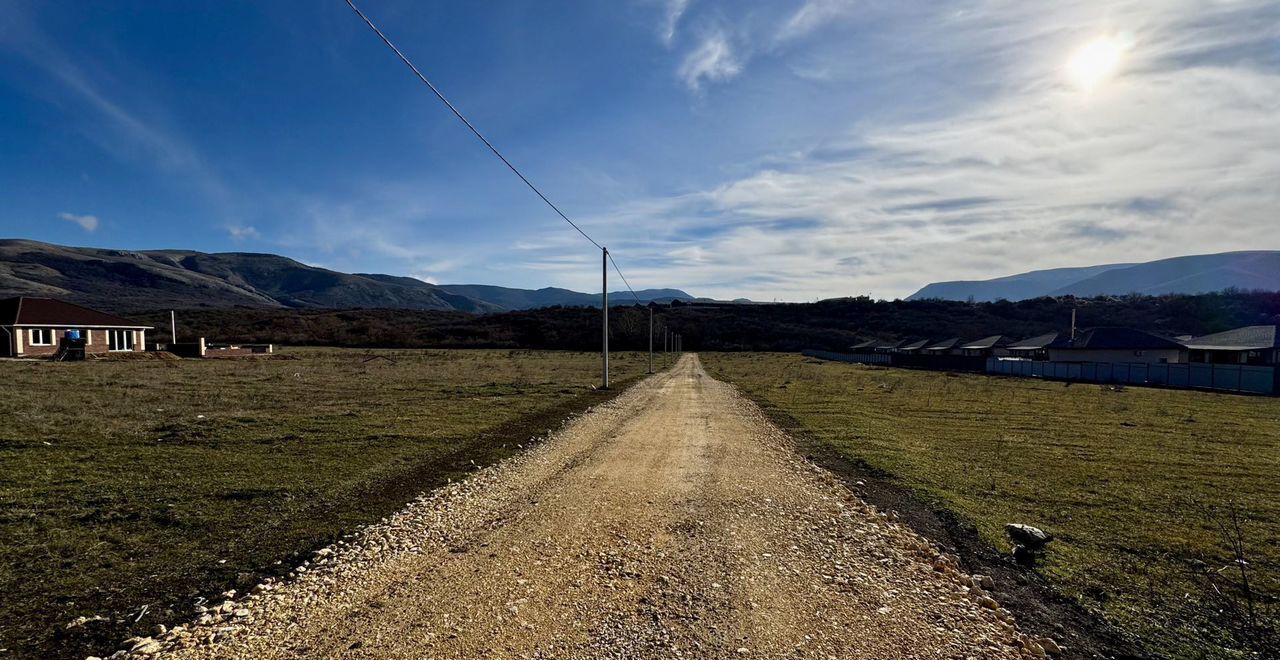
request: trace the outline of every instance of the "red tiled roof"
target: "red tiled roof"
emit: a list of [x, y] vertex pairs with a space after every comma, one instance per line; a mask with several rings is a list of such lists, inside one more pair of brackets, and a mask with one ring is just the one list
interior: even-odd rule
[[41, 325], [57, 327], [80, 326], [142, 328], [150, 327], [131, 320], [62, 301], [46, 298], [19, 297], [0, 300], [0, 325]]

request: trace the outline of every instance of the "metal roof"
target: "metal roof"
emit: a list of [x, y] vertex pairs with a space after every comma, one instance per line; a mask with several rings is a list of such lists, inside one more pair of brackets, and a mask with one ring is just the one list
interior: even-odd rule
[[67, 327], [84, 326], [99, 327], [148, 328], [152, 327], [117, 316], [58, 300], [46, 298], [18, 297], [0, 300], [0, 325]]
[[1059, 333], [1054, 332], [1026, 339], [1016, 342], [1008, 347], [1009, 350], [1037, 350], [1042, 349], [1053, 342], [1058, 338]]
[[1234, 350], [1238, 351], [1280, 348], [1280, 333], [1275, 325], [1261, 325], [1259, 326], [1249, 326], [1189, 339], [1184, 344], [1189, 348], [1199, 350]]
[[953, 337], [925, 347], [925, 350], [949, 350], [961, 343], [961, 339], [958, 337]]
[[858, 349], [871, 348], [877, 345], [880, 340], [874, 339], [866, 341], [851, 346], [851, 349]]
[[960, 347], [963, 350], [981, 350], [993, 348], [998, 346], [1003, 347], [1014, 341], [1010, 338], [1002, 335], [995, 335], [971, 342]]
[[898, 350], [907, 351], [911, 351], [923, 349], [930, 342], [927, 340], [921, 340], [900, 346]]
[[904, 342], [904, 340], [895, 340], [897, 341], [881, 342], [876, 344], [873, 348], [879, 349], [890, 350], [895, 349], [901, 346]]
[[1184, 349], [1184, 345], [1169, 339], [1143, 331], [1129, 328], [1109, 327], [1102, 327], [1083, 330], [1078, 333], [1074, 341], [1068, 336], [1060, 338], [1046, 347], [1052, 349], [1080, 349], [1103, 350], [1109, 349], [1132, 350]]

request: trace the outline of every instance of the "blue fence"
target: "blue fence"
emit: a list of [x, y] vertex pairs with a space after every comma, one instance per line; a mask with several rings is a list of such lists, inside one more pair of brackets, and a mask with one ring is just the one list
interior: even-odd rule
[[1053, 362], [988, 358], [986, 372], [994, 374], [1104, 383], [1115, 383], [1220, 390], [1261, 394], [1275, 394], [1280, 391], [1276, 367], [1201, 363], [1165, 364], [1084, 362], [1080, 363]]
[[805, 350], [801, 352], [805, 356], [818, 358], [826, 360], [863, 364], [871, 364], [887, 366], [891, 366], [891, 354], [856, 354], [840, 353], [817, 350]]

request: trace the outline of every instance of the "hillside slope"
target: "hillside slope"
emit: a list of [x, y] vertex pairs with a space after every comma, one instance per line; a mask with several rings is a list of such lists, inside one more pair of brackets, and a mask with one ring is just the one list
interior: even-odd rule
[[[381, 274], [349, 274], [312, 266], [279, 255], [256, 253], [208, 253], [186, 250], [133, 251], [59, 246], [30, 240], [0, 239], [0, 298], [20, 295], [54, 297], [114, 311], [184, 308], [268, 307], [337, 309], [374, 308], [490, 313], [556, 306], [600, 306], [600, 295], [555, 288], [533, 290], [481, 285], [435, 285], [414, 278]], [[611, 306], [633, 305], [639, 296], [642, 303], [699, 300], [675, 288], [610, 293]]]
[[1065, 295], [1086, 296], [1135, 293], [1158, 295], [1170, 293], [1206, 293], [1228, 289], [1280, 291], [1280, 251], [1244, 251], [1209, 255], [1200, 255], [1171, 258], [1107, 271], [1052, 291], [1049, 295]]
[[1136, 264], [1117, 264], [1036, 271], [987, 280], [942, 282], [929, 284], [910, 296], [908, 300], [929, 299], [991, 301], [1002, 299], [1014, 301], [1046, 296], [1072, 295], [1082, 297], [1139, 293], [1148, 295], [1209, 293], [1228, 289], [1280, 291], [1280, 251], [1242, 251], [1215, 254], [1183, 256]]
[[1035, 271], [987, 280], [952, 281], [929, 284], [907, 298], [911, 300], [939, 299], [964, 301], [971, 297], [977, 302], [989, 302], [1001, 299], [1010, 300], [1021, 300], [1042, 296], [1051, 291], [1117, 268], [1126, 268], [1133, 264], [1113, 264], [1087, 267], [1065, 268]]
[[130, 251], [66, 247], [25, 240], [0, 240], [0, 297], [19, 295], [49, 296], [112, 310], [209, 307], [237, 307], [347, 308], [362, 307], [481, 312], [495, 311], [495, 306], [446, 292], [426, 283], [384, 281], [309, 266], [279, 255], [248, 253], [225, 253], [211, 254], [182, 250]]
[[[561, 288], [550, 287], [534, 290], [520, 289], [486, 285], [455, 285], [445, 284], [440, 287], [449, 292], [492, 303], [506, 310], [523, 310], [554, 306], [600, 306], [600, 294], [588, 294]], [[610, 306], [634, 304], [637, 296], [643, 302], [669, 302], [673, 300], [691, 301], [695, 299], [685, 292], [677, 289], [645, 289], [637, 291], [634, 296], [628, 291], [610, 291], [609, 296]]]

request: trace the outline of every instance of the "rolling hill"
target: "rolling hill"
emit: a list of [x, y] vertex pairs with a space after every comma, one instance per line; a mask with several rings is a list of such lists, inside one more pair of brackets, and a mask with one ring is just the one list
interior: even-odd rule
[[[54, 297], [111, 311], [240, 307], [324, 309], [375, 308], [487, 313], [552, 306], [599, 306], [601, 296], [560, 289], [527, 290], [475, 285], [439, 286], [412, 278], [377, 274], [351, 274], [310, 266], [279, 255], [255, 253], [206, 253], [183, 250], [132, 251], [61, 246], [28, 240], [0, 239], [0, 298], [20, 295]], [[638, 292], [642, 301], [694, 300], [692, 296], [673, 288]], [[630, 293], [610, 293], [610, 305], [635, 304]]]
[[[508, 310], [523, 310], [554, 306], [598, 306], [602, 303], [600, 294], [587, 294], [566, 289], [549, 287], [535, 290], [519, 289], [485, 285], [452, 285], [446, 284], [439, 287], [449, 292], [492, 303]], [[679, 289], [641, 289], [633, 297], [630, 291], [610, 291], [609, 298], [611, 305], [633, 304], [637, 296], [643, 301], [668, 302], [673, 300], [694, 301], [704, 301], [708, 299], [696, 299]]]
[[991, 301], [1002, 299], [1014, 301], [1046, 296], [1072, 296], [1083, 297], [1137, 293], [1147, 295], [1208, 293], [1230, 289], [1280, 291], [1280, 251], [1242, 251], [1215, 254], [1185, 256], [1135, 264], [1117, 264], [1035, 271], [988, 280], [930, 283], [906, 299], [911, 300], [929, 299]]

